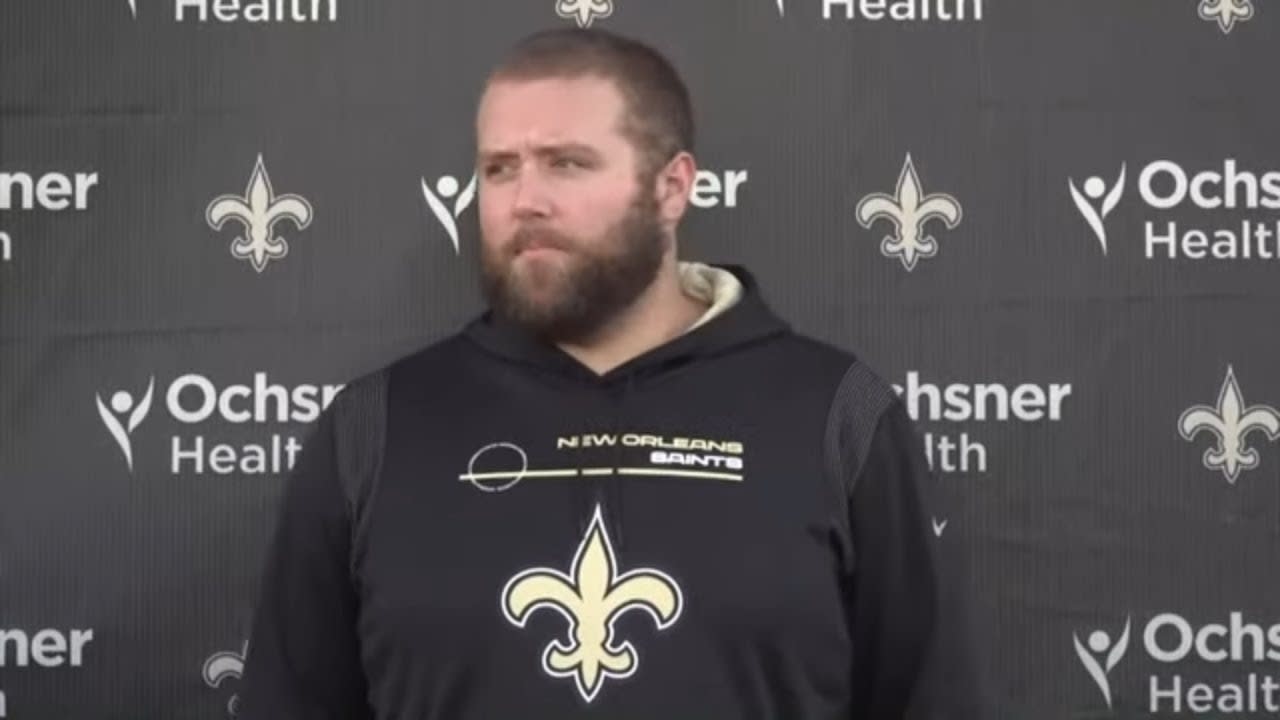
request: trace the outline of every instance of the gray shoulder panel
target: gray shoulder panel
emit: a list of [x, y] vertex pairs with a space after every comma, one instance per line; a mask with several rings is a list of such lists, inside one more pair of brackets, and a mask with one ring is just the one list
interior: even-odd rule
[[896, 398], [892, 387], [875, 373], [869, 366], [856, 359], [846, 371], [836, 390], [829, 412], [824, 439], [824, 459], [829, 475], [842, 485], [847, 495], [852, 493], [854, 480], [859, 474], [880, 417]]

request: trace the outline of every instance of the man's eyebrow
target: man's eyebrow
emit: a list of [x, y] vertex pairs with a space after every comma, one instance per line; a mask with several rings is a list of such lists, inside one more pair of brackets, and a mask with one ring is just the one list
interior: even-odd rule
[[[583, 154], [594, 158], [599, 156], [599, 152], [588, 144], [568, 142], [570, 143], [558, 143], [539, 146], [534, 149], [534, 154], [541, 157], [557, 155], [566, 153]], [[518, 156], [517, 152], [510, 150], [483, 149], [476, 154], [480, 162], [488, 162], [511, 159]]]

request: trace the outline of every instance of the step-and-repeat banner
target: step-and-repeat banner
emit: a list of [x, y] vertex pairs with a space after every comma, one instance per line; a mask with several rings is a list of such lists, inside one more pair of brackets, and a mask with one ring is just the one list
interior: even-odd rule
[[680, 236], [685, 258], [745, 264], [759, 274], [767, 299], [801, 331], [855, 351], [895, 385], [918, 422], [947, 507], [933, 522], [937, 543], [959, 543], [972, 562], [983, 668], [992, 679], [1000, 718], [1279, 717], [1280, 707], [1280, 230], [1280, 6], [1269, 0], [0, 0], [0, 717], [25, 719], [212, 720], [234, 716], [258, 573], [283, 480], [318, 414], [350, 379], [445, 336], [480, 309], [473, 183], [475, 101], [492, 62], [523, 34], [560, 23], [606, 27], [653, 43], [680, 68], [696, 101], [700, 173]]

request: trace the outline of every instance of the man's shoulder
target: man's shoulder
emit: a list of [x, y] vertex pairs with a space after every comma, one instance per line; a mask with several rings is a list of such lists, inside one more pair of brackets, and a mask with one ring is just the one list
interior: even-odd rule
[[461, 361], [463, 348], [468, 345], [463, 332], [457, 331], [431, 341], [427, 344], [411, 350], [396, 357], [371, 374], [381, 374], [385, 377], [411, 375], [418, 376], [431, 373], [437, 369]]
[[857, 350], [804, 334], [791, 333], [787, 340], [787, 366], [797, 378], [822, 379], [828, 401], [828, 431], [851, 431], [860, 435], [869, 434], [885, 411], [901, 401], [893, 385], [881, 371]]
[[879, 370], [856, 350], [811, 336], [792, 332], [784, 341], [780, 362], [794, 382], [805, 383], [810, 392], [821, 392], [825, 416], [823, 443], [825, 464], [831, 477], [836, 479], [846, 491], [852, 489], [848, 483], [869, 453], [871, 442], [887, 413], [902, 402], [894, 387]]
[[360, 371], [346, 382], [339, 396], [384, 396], [391, 383], [403, 384], [406, 380], [413, 382], [438, 374], [447, 375], [451, 366], [460, 360], [462, 337], [461, 332], [454, 332], [380, 362], [371, 368]]
[[869, 362], [860, 351], [812, 336], [792, 331], [786, 338], [784, 349], [787, 364], [798, 373], [810, 373], [809, 377], [824, 377], [834, 379], [836, 385], [832, 392], [851, 391], [879, 396], [894, 392], [892, 385], [878, 367]]

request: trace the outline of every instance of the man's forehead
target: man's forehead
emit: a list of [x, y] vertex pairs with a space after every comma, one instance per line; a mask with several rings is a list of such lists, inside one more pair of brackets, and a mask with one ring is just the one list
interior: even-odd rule
[[616, 127], [608, 126], [589, 127], [585, 126], [565, 127], [547, 127], [527, 126], [519, 127], [481, 129], [478, 135], [477, 150], [480, 155], [515, 154], [548, 155], [567, 152], [604, 156], [626, 153], [631, 145]]
[[559, 77], [555, 76], [534, 78], [494, 78], [485, 89], [484, 97], [488, 100], [509, 102], [532, 101], [549, 97], [555, 97], [561, 100], [608, 104], [613, 105], [621, 102], [622, 96], [616, 83], [611, 79], [595, 74], [583, 74], [571, 76]]
[[622, 107], [621, 97], [607, 84], [597, 81], [587, 83], [571, 80], [537, 81], [495, 83], [486, 91], [479, 108], [477, 123], [479, 131], [492, 134], [535, 134], [544, 142], [560, 142], [572, 140], [586, 133], [603, 134], [615, 131]]

